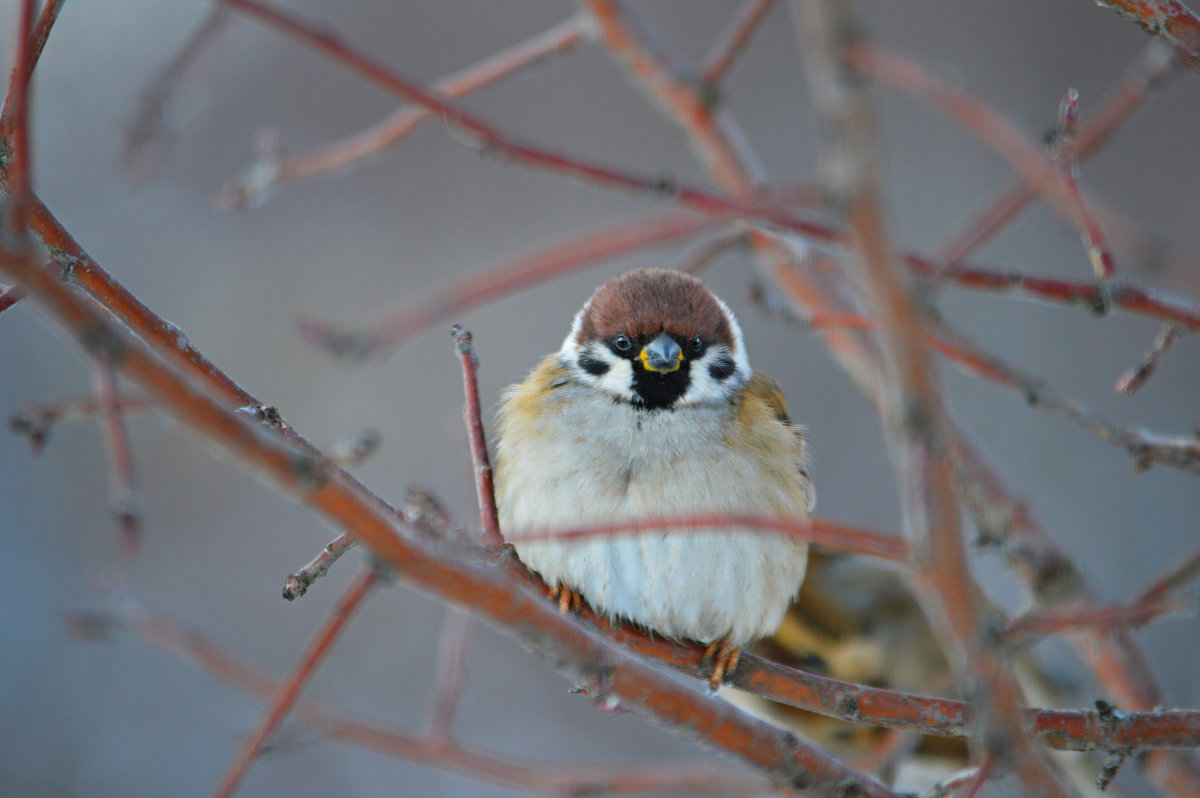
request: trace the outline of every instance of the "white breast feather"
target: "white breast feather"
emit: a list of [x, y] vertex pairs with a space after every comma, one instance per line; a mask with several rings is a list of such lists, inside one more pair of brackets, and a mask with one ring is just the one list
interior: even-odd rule
[[[799, 480], [792, 431], [778, 424], [778, 462], [764, 464], [762, 456], [729, 448], [723, 436], [737, 408], [727, 403], [650, 412], [600, 398], [591, 390], [572, 383], [551, 390], [555, 411], [530, 419], [505, 416], [498, 451], [497, 494], [502, 532], [511, 540], [523, 531], [565, 529], [622, 520], [716, 512], [807, 517], [806, 494], [780, 474]], [[775, 631], [803, 579], [808, 544], [768, 532], [722, 527], [714, 530], [650, 531], [572, 541], [513, 541], [520, 559], [552, 585], [559, 581], [578, 590], [599, 613], [641, 623], [667, 636], [709, 642], [728, 635], [732, 644], [741, 645]]]

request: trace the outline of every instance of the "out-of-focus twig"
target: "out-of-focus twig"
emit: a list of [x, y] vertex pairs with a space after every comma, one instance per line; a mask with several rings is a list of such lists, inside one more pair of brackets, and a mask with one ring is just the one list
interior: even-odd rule
[[[13, 433], [26, 436], [33, 454], [38, 454], [45, 445], [53, 426], [58, 422], [93, 417], [105, 412], [105, 404], [96, 395], [86, 395], [31, 405], [16, 412], [9, 418], [8, 426]], [[122, 396], [117, 399], [117, 405], [122, 412], [145, 409], [150, 405], [145, 398], [133, 396]]]
[[[533, 793], [576, 795], [602, 792], [621, 794], [678, 790], [689, 794], [746, 795], [758, 796], [771, 791], [771, 783], [761, 777], [728, 774], [727, 768], [715, 769], [692, 764], [656, 766], [648, 768], [574, 764], [554, 765], [518, 761], [510, 756], [489, 755], [448, 741], [442, 742], [389, 730], [359, 721], [309, 698], [299, 700], [295, 711], [331, 739], [390, 756], [426, 764], [487, 782], [528, 790]], [[146, 644], [165, 651], [195, 665], [198, 669], [261, 699], [269, 700], [279, 691], [275, 684], [199, 633], [184, 629], [160, 616], [142, 614], [131, 624]], [[73, 628], [87, 633], [92, 639], [107, 635], [123, 624], [121, 619], [106, 615], [71, 618]]]
[[910, 539], [910, 565], [919, 593], [960, 685], [986, 708], [973, 718], [978, 756], [1002, 756], [1029, 791], [1048, 796], [1066, 796], [1070, 794], [1030, 744], [1019, 716], [1019, 693], [1003, 662], [981, 641], [982, 613], [965, 555], [955, 477], [937, 371], [927, 349], [922, 323], [887, 235], [878, 196], [874, 113], [863, 77], [877, 71], [865, 70], [861, 54], [869, 50], [859, 39], [851, 5], [847, 0], [794, 0], [808, 80], [821, 133], [823, 181], [833, 204], [845, 217], [852, 249], [878, 323], [889, 366], [880, 408], [901, 494], [906, 531]]
[[24, 296], [24, 292], [17, 285], [8, 285], [4, 286], [0, 286], [0, 313], [4, 312], [21, 301]]
[[382, 437], [378, 430], [368, 428], [333, 441], [328, 450], [328, 456], [331, 461], [344, 468], [354, 467], [362, 464], [376, 452], [382, 442]]
[[228, 798], [234, 794], [265, 741], [294, 706], [300, 694], [339, 635], [377, 583], [377, 574], [368, 568], [357, 578], [339, 600], [331, 615], [311, 640], [289, 675], [276, 689], [268, 709], [255, 731], [245, 740], [227, 769], [213, 794], [214, 798]]
[[[916, 62], [872, 44], [855, 44], [850, 56], [854, 66], [874, 78], [922, 100], [948, 116], [1006, 160], [1021, 175], [1022, 179], [1065, 219], [1078, 228], [1085, 241], [1091, 243], [1099, 228], [1089, 207], [1090, 200], [1079, 191], [1077, 182], [1072, 190], [1071, 183], [1048, 157], [1013, 124], [1001, 114], [970, 94], [937, 77]], [[1100, 264], [1099, 272], [1110, 278], [1104, 264]], [[1108, 309], [1102, 301], [1096, 307]]]
[[327, 545], [320, 554], [301, 569], [288, 575], [282, 592], [283, 598], [291, 601], [305, 594], [308, 588], [318, 579], [325, 576], [334, 563], [345, 553], [356, 544], [356, 540], [349, 534], [342, 534]]
[[388, 347], [397, 345], [413, 335], [484, 303], [604, 260], [683, 239], [719, 224], [727, 220], [672, 212], [605, 226], [547, 246], [472, 275], [437, 295], [420, 301], [362, 332], [345, 331], [311, 320], [301, 322], [301, 332], [307, 339], [335, 355], [362, 358]]
[[[12, 144], [13, 127], [16, 123], [15, 115], [20, 98], [19, 81], [27, 81], [39, 61], [48, 38], [56, 22], [65, 0], [46, 0], [30, 35], [27, 40], [28, 50], [24, 56], [19, 57], [18, 67], [23, 64], [22, 68], [14, 68], [10, 75], [10, 80], [3, 105], [0, 109], [0, 152]], [[29, 30], [27, 25], [26, 27], [18, 30]]]
[[1103, 306], [1097, 311], [1106, 314], [1110, 306], [1108, 286], [1116, 273], [1115, 263], [1100, 223], [1084, 202], [1080, 192], [1078, 162], [1074, 155], [1078, 133], [1079, 97], [1077, 90], [1071, 87], [1060, 102], [1059, 121], [1053, 148], [1054, 158], [1061, 168], [1063, 184], [1077, 216], [1082, 241], [1098, 283], [1099, 294], [1102, 298]]
[[1023, 395], [1028, 403], [1065, 417], [1110, 443], [1126, 450], [1137, 469], [1143, 470], [1159, 463], [1194, 473], [1200, 473], [1200, 439], [1184, 435], [1168, 436], [1136, 427], [1123, 426], [1104, 419], [1079, 401], [1060, 395], [1049, 385], [977, 346], [964, 335], [940, 321], [927, 320], [926, 327], [933, 333], [931, 341], [943, 354], [968, 371]]
[[439, 642], [434, 686], [431, 692], [431, 705], [428, 732], [429, 739], [439, 742], [451, 741], [453, 729], [465, 683], [466, 669], [466, 655], [473, 625], [469, 616], [456, 608], [447, 607]]
[[[278, 185], [341, 171], [374, 156], [397, 144], [426, 122], [434, 119], [434, 113], [423, 106], [405, 106], [371, 127], [302, 155], [271, 161], [265, 168], [253, 167], [245, 175], [222, 188], [218, 195], [217, 206], [226, 209], [238, 209], [260, 205], [272, 189]], [[578, 15], [517, 45], [434, 83], [430, 91], [442, 96], [460, 98], [543, 63], [551, 57], [566, 53], [585, 39], [588, 29], [586, 16]], [[223, 5], [218, 10], [228, 11]]]
[[970, 767], [955, 772], [936, 782], [930, 790], [925, 794], [924, 798], [947, 798], [959, 790], [974, 782], [980, 770], [978, 767]]
[[127, 558], [132, 558], [137, 552], [142, 538], [142, 516], [136, 494], [133, 457], [127, 429], [124, 422], [122, 403], [117, 391], [116, 376], [110, 356], [105, 352], [96, 359], [96, 391], [109, 458], [110, 488], [110, 508], [121, 530], [122, 547]]
[[700, 78], [701, 84], [707, 89], [711, 91], [731, 68], [736, 58], [747, 45], [774, 3], [774, 0], [745, 0], [738, 11], [718, 37], [703, 60]]
[[1155, 373], [1165, 354], [1175, 341], [1189, 333], [1191, 329], [1178, 324], [1164, 324], [1155, 338], [1149, 350], [1145, 353], [1140, 361], [1122, 374], [1117, 380], [1114, 386], [1114, 391], [1123, 394], [1132, 394], [1140, 390]]
[[1200, 597], [1171, 596], [1148, 600], [1133, 601], [1129, 604], [1106, 607], [1060, 608], [1033, 611], [1017, 618], [1010, 623], [1004, 633], [1007, 641], [1014, 644], [1023, 644], [1032, 639], [1091, 627], [1108, 628], [1119, 626], [1136, 627], [1173, 614], [1200, 611]]
[[1097, 0], [1097, 4], [1111, 9], [1135, 23], [1144, 30], [1178, 51], [1182, 60], [1194, 69], [1200, 70], [1200, 18], [1180, 0]]
[[714, 237], [702, 243], [684, 254], [682, 258], [673, 265], [675, 269], [690, 274], [697, 274], [704, 270], [707, 266], [726, 252], [749, 243], [750, 237], [749, 232], [739, 227]]
[[1200, 576], [1200, 551], [1196, 551], [1190, 556], [1180, 561], [1142, 593], [1135, 601], [1143, 602], [1156, 600], [1179, 588]]
[[692, 515], [626, 520], [569, 529], [528, 530], [511, 536], [510, 540], [530, 540], [548, 538], [570, 540], [619, 534], [636, 535], [646, 531], [661, 528], [680, 530], [703, 530], [718, 527], [738, 526], [758, 530], [765, 534], [781, 534], [808, 541], [831, 550], [870, 556], [897, 562], [905, 562], [909, 557], [908, 545], [903, 538], [816, 519], [809, 522], [785, 518], [724, 513], [709, 513]]
[[[1155, 88], [1163, 83], [1177, 63], [1170, 49], [1155, 41], [1145, 49], [1126, 71], [1116, 86], [1100, 104], [1089, 122], [1083, 125], [1070, 155], [1079, 162], [1095, 153], [1108, 142], [1115, 131], [1138, 109]], [[944, 264], [956, 264], [989, 240], [1014, 219], [1038, 194], [1020, 179], [998, 190], [959, 230], [948, 232], [934, 249], [934, 260]]]
[[[955, 433], [956, 461], [960, 469], [967, 506], [989, 538], [997, 542], [1014, 573], [1024, 582], [1035, 601], [1045, 607], [1098, 604], [1083, 574], [1058, 547], [1027, 504], [1014, 495], [992, 466], [967, 440], [962, 430]], [[1109, 696], [1131, 711], [1149, 711], [1163, 704], [1161, 691], [1144, 651], [1127, 629], [1083, 629], [1065, 638], [1079, 652]], [[1147, 774], [1166, 792], [1179, 798], [1196, 795], [1196, 785], [1200, 783], [1200, 755], [1195, 751], [1151, 751], [1145, 756]]]
[[465, 399], [464, 420], [467, 428], [481, 520], [482, 540], [486, 546], [497, 549], [505, 543], [500, 533], [494, 488], [494, 478], [484, 431], [477, 376], [479, 364], [470, 332], [456, 325], [450, 329], [463, 370]]
[[1048, 609], [1034, 610], [1013, 620], [1006, 631], [1006, 636], [1011, 643], [1046, 634], [1055, 634], [1089, 627], [1140, 626], [1153, 620], [1177, 613], [1200, 613], [1200, 593], [1181, 594], [1179, 589], [1200, 575], [1200, 550], [1176, 564], [1138, 596], [1126, 604], [1107, 607], [1073, 604]]
[[183, 46], [140, 94], [135, 114], [125, 129], [119, 163], [127, 172], [142, 171], [149, 167], [153, 156], [163, 149], [165, 108], [171, 95], [190, 72], [195, 71], [213, 51], [232, 18], [228, 9], [219, 6], [212, 9], [202, 22], [189, 36]]

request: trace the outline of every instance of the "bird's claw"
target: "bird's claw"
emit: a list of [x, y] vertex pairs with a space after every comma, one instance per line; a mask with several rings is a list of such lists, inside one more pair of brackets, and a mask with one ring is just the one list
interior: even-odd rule
[[709, 680], [709, 694], [715, 694], [726, 677], [735, 671], [740, 655], [740, 647], [732, 645], [726, 636], [710, 643], [706, 648], [703, 660], [705, 662], [712, 661], [712, 670]]
[[582, 605], [582, 598], [580, 593], [576, 590], [558, 581], [555, 587], [548, 588], [548, 594], [550, 598], [556, 600], [559, 605], [559, 609], [562, 614], [566, 614], [571, 611], [578, 611]]

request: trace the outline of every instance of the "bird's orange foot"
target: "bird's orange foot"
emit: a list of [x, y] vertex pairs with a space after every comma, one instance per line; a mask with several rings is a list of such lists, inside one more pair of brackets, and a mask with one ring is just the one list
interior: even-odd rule
[[582, 605], [582, 597], [580, 593], [574, 589], [565, 585], [561, 582], [557, 582], [555, 587], [548, 588], [548, 594], [550, 598], [558, 601], [560, 613], [566, 614], [570, 611], [578, 611]]
[[705, 662], [711, 660], [713, 668], [709, 680], [709, 687], [710, 693], [715, 694], [727, 675], [731, 675], [736, 668], [740, 655], [740, 647], [732, 645], [726, 636], [714, 641], [707, 646], [704, 657]]

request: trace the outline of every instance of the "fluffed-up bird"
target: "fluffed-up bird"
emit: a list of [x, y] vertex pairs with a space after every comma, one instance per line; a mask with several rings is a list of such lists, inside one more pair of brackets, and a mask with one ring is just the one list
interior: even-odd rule
[[708, 643], [713, 657], [712, 688], [736, 665], [739, 648], [776, 630], [804, 578], [808, 547], [802, 540], [726, 523], [695, 529], [650, 526], [634, 533], [571, 539], [530, 537], [531, 533], [613, 523], [704, 515], [785, 517], [806, 521], [814, 502], [804, 436], [789, 418], [785, 400], [774, 380], [751, 369], [738, 323], [729, 308], [696, 278], [673, 270], [647, 269], [627, 273], [601, 285], [578, 313], [560, 351], [545, 358], [525, 380], [506, 391], [500, 415], [496, 470], [496, 491], [502, 534], [513, 544], [520, 559], [543, 578], [566, 609], [581, 598], [604, 617], [632, 622], [666, 637]]

